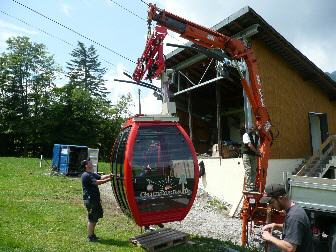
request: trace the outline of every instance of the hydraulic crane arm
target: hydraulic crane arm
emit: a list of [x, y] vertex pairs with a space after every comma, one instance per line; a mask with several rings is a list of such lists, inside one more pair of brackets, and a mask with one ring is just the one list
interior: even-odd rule
[[173, 14], [164, 10], [159, 9], [154, 5], [150, 4], [148, 12], [148, 19], [149, 21], [153, 20], [162, 26], [177, 33], [182, 37], [204, 47], [209, 48], [219, 48], [223, 49], [233, 57], [238, 56], [238, 54], [245, 50], [245, 46], [239, 40], [233, 39], [218, 32], [207, 28], [189, 21]]
[[[147, 41], [146, 47], [142, 56], [138, 61], [137, 67], [133, 75], [133, 80], [138, 81], [143, 77], [144, 73], [143, 69], [161, 69], [155, 72], [156, 77], [164, 70], [164, 61], [161, 60], [162, 46], [163, 37], [161, 40], [155, 38], [158, 31], [162, 31], [163, 27], [178, 33], [182, 37], [202, 47], [213, 49], [221, 49], [225, 53], [233, 60], [244, 60], [246, 64], [248, 71], [250, 83], [241, 75], [241, 83], [251, 105], [255, 118], [255, 122], [260, 134], [261, 143], [260, 150], [262, 157], [258, 158], [258, 165], [256, 185], [259, 190], [259, 196], [251, 196], [257, 203], [251, 208], [249, 204], [249, 197], [245, 198], [242, 215], [243, 221], [243, 245], [246, 241], [245, 233], [248, 221], [252, 219], [256, 222], [261, 219], [260, 209], [266, 209], [259, 205], [259, 200], [265, 188], [270, 148], [273, 138], [271, 131], [271, 124], [269, 116], [264, 100], [261, 80], [257, 70], [257, 65], [255, 55], [252, 49], [246, 46], [242, 40], [235, 39], [182, 18], [169, 12], [157, 8], [156, 5], [149, 4], [148, 17], [149, 28], [152, 21], [156, 21], [158, 25], [152, 36]], [[149, 78], [153, 75], [151, 70]], [[156, 59], [157, 64], [153, 63]], [[154, 59], [152, 55], [156, 55]]]
[[264, 131], [265, 137], [272, 141], [272, 136], [269, 134], [271, 126], [263, 97], [261, 81], [257, 71], [256, 60], [253, 52], [251, 49], [244, 45], [243, 41], [235, 39], [213, 30], [207, 28], [189, 21], [171, 13], [156, 7], [156, 5], [149, 4], [148, 17], [148, 21], [151, 22], [151, 20], [155, 21], [160, 25], [181, 35], [181, 37], [191, 41], [201, 46], [208, 48], [216, 48], [224, 50], [233, 59], [244, 59], [249, 70], [251, 86], [247, 85], [246, 80], [242, 79], [242, 83], [251, 105], [255, 116], [257, 120], [257, 125], [259, 129]]
[[[265, 182], [269, 156], [269, 149], [272, 141], [271, 126], [270, 119], [265, 105], [262, 88], [262, 84], [257, 69], [256, 59], [253, 50], [245, 45], [243, 41], [235, 39], [218, 32], [189, 21], [171, 13], [156, 7], [157, 6], [149, 3], [148, 16], [148, 22], [155, 21], [159, 24], [151, 37], [147, 40], [147, 44], [144, 52], [138, 63], [137, 68], [133, 75], [134, 81], [139, 81], [142, 77], [146, 69], [154, 69], [155, 71], [149, 71], [151, 78], [154, 72], [156, 77], [160, 74], [158, 69], [162, 72], [164, 68], [164, 62], [161, 55], [162, 51], [162, 42], [166, 34], [164, 27], [177, 33], [182, 37], [204, 47], [221, 49], [233, 59], [243, 59], [246, 63], [249, 72], [250, 86], [244, 78], [241, 79], [242, 85], [251, 105], [254, 114], [256, 119], [256, 124], [259, 130], [262, 142], [260, 150], [263, 155], [260, 159], [259, 170], [260, 176], [258, 177], [260, 181], [257, 181], [257, 185], [262, 193], [264, 190]], [[152, 64], [156, 60], [158, 64]]]

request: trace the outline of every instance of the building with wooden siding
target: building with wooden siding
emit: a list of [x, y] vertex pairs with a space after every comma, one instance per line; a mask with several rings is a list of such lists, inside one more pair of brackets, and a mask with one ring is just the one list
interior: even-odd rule
[[[322, 142], [331, 134], [336, 134], [336, 83], [273, 28], [250, 7], [245, 7], [213, 27], [217, 31], [229, 36], [242, 39], [253, 48], [257, 59], [258, 70], [262, 80], [264, 97], [272, 122], [275, 141], [271, 148], [271, 157], [268, 170], [267, 183], [283, 183], [283, 172], [292, 172], [299, 167], [303, 160], [311, 155], [319, 149]], [[202, 177], [200, 187], [204, 187], [206, 191], [224, 200], [233, 206], [233, 213], [239, 203], [242, 195], [244, 172], [241, 158], [237, 157], [236, 148], [242, 142], [239, 129], [242, 124], [251, 125], [253, 119], [249, 105], [244, 95], [238, 70], [229, 65], [225, 68], [224, 78], [215, 81], [217, 76], [215, 60], [208, 58], [203, 54], [189, 48], [179, 48], [166, 55], [167, 68], [174, 69], [173, 82], [168, 88], [175, 96], [171, 99], [176, 103], [177, 111], [181, 124], [192, 138], [196, 151], [200, 154], [206, 153], [213, 157], [198, 156], [205, 162], [206, 175]], [[217, 158], [213, 158], [216, 154], [218, 144], [223, 147]], [[190, 42], [184, 46], [194, 46]], [[196, 86], [203, 83], [201, 87]]]
[[[328, 135], [336, 133], [336, 83], [283, 37], [250, 7], [245, 7], [213, 27], [213, 28], [226, 35], [244, 38], [250, 45], [256, 54], [258, 69], [262, 80], [265, 100], [275, 132], [278, 136], [275, 140], [271, 150], [271, 159], [287, 159], [304, 158], [311, 155]], [[235, 70], [229, 67], [227, 78], [209, 84], [180, 95], [176, 96], [177, 112], [184, 127], [191, 135], [197, 151], [201, 154], [209, 151], [213, 144], [218, 143], [217, 135], [218, 133], [216, 117], [217, 106], [220, 106], [221, 122], [220, 128], [221, 142], [240, 142], [239, 127], [245, 120], [243, 90], [239, 81], [239, 76]], [[175, 70], [174, 84], [170, 89], [174, 93], [200, 83], [216, 77], [215, 63], [205, 56], [190, 49], [180, 48], [167, 55], [167, 67]], [[216, 96], [216, 85], [220, 95]], [[210, 62], [209, 69], [205, 72]]]

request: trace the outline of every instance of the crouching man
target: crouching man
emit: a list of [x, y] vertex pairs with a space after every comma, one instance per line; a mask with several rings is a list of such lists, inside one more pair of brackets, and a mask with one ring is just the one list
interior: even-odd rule
[[[285, 186], [278, 184], [271, 184], [265, 188], [266, 195], [260, 199], [260, 203], [268, 203], [275, 209], [280, 211], [285, 209], [286, 213], [285, 220], [284, 224], [278, 224], [274, 223], [266, 225], [263, 228], [262, 238], [266, 241], [273, 243], [277, 247], [286, 252], [314, 252], [313, 244], [312, 235], [310, 227], [310, 221], [303, 208], [297, 205], [288, 198], [285, 188]], [[282, 240], [278, 239], [272, 235], [272, 229], [277, 229], [282, 230]]]

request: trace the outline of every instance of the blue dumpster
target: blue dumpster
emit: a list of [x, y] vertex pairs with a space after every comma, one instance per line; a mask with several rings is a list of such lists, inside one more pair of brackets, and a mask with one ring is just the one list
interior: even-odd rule
[[[59, 144], [54, 144], [52, 162], [52, 169], [61, 173], [65, 175], [75, 175], [79, 174], [83, 172], [83, 170], [80, 165], [82, 160], [90, 158], [92, 159], [95, 173], [97, 171], [98, 155], [98, 149], [90, 149], [90, 154], [88, 146], [71, 145]], [[92, 158], [92, 150], [97, 155]]]

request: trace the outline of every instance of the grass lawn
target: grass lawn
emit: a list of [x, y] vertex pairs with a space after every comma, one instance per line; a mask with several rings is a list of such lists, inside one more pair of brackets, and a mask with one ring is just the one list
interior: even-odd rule
[[[82, 190], [79, 178], [60, 176], [50, 176], [50, 169], [45, 165], [40, 169], [38, 159], [28, 158], [8, 158], [0, 157], [0, 251], [92, 251], [145, 251], [129, 243], [128, 239], [140, 233], [140, 228], [118, 210], [115, 205], [103, 198], [104, 218], [97, 224], [96, 233], [101, 239], [96, 243], [89, 243], [86, 239], [86, 228], [87, 216], [82, 201]], [[233, 246], [229, 243], [213, 239], [191, 236], [192, 244], [184, 244], [165, 251], [225, 251], [224, 247]], [[99, 172], [109, 173], [108, 164], [99, 163]]]

